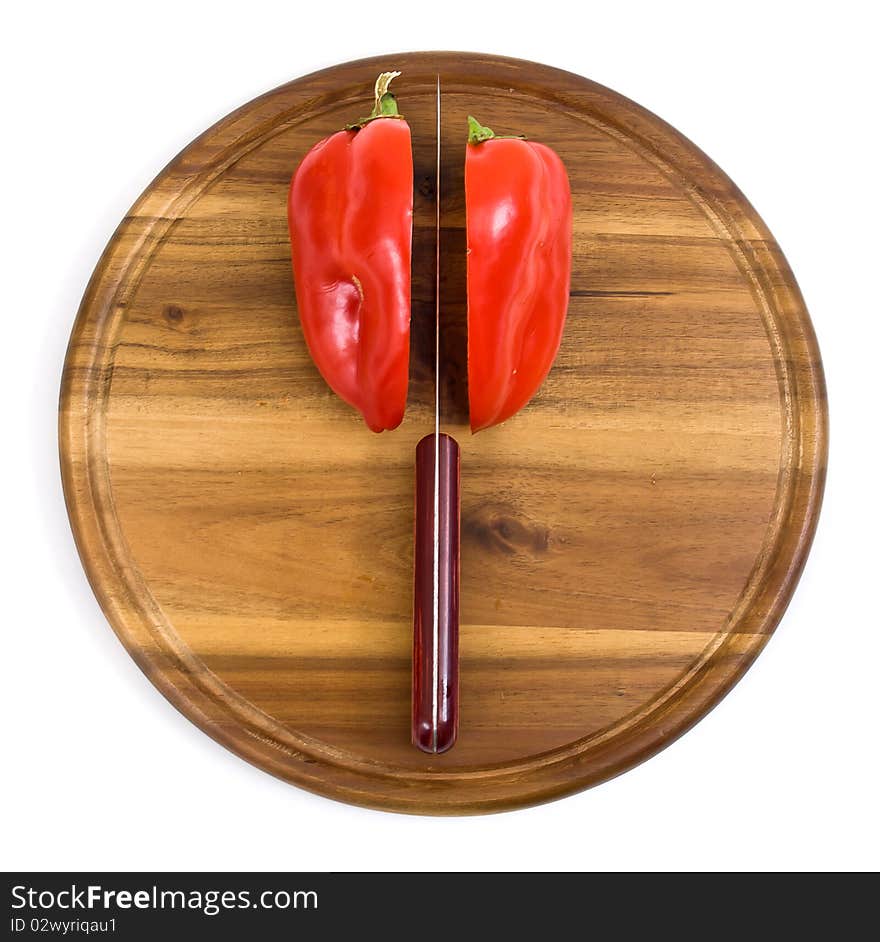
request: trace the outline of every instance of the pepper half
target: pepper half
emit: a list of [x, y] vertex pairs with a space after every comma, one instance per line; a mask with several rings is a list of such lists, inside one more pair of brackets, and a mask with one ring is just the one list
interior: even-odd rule
[[294, 173], [289, 190], [288, 216], [297, 304], [305, 339], [316, 366], [330, 387], [344, 400], [360, 411], [371, 431], [395, 429], [403, 419], [407, 397], [410, 336], [411, 251], [413, 204], [413, 164], [410, 129], [387, 86], [399, 72], [381, 74], [376, 82], [374, 108], [369, 116], [314, 145]]
[[545, 145], [520, 138], [499, 137], [470, 116], [465, 166], [467, 245], [468, 358], [470, 421], [472, 432], [492, 427], [515, 414], [532, 398], [547, 375], [559, 349], [567, 311], [570, 287], [572, 238], [572, 201], [567, 173], [559, 155]]

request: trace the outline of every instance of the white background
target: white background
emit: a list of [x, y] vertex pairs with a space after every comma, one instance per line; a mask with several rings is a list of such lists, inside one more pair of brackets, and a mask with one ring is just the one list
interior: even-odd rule
[[[876, 610], [877, 531], [878, 181], [876, 34], [867, 3], [534, 3], [455, 2], [409, 4], [264, 2], [19, 4], [5, 15], [2, 90], [3, 441], [3, 797], [2, 862], [5, 869], [268, 870], [507, 869], [874, 869], [878, 863], [877, 685], [880, 624]], [[73, 317], [90, 272], [119, 219], [160, 168], [195, 135], [247, 99], [301, 74], [348, 59], [402, 50], [433, 48], [491, 52], [548, 62], [609, 85], [664, 117], [711, 155], [746, 192], [781, 244], [800, 282], [818, 332], [830, 391], [832, 442], [829, 484], [817, 539], [796, 597], [770, 645], [735, 691], [691, 732], [652, 761], [592, 791], [538, 808], [482, 818], [422, 819], [363, 810], [316, 797], [272, 779], [218, 747], [167, 704], [135, 667], [106, 625], [80, 568], [67, 523], [59, 482], [55, 421], [62, 360]]]

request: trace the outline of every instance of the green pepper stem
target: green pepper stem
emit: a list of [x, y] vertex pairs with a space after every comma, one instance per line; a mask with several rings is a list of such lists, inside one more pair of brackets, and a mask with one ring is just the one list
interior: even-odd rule
[[389, 90], [389, 86], [392, 80], [400, 75], [400, 71], [382, 72], [376, 80], [374, 92], [374, 104], [371, 113], [357, 122], [345, 126], [345, 130], [359, 130], [371, 121], [381, 118], [403, 118], [399, 113], [395, 96]]
[[492, 139], [525, 139], [525, 135], [497, 135], [491, 128], [481, 125], [473, 116], [468, 115], [468, 143], [476, 145]]
[[401, 71], [381, 72], [376, 81], [374, 95], [374, 106], [370, 116], [371, 118], [395, 116], [399, 116], [396, 100], [393, 94], [389, 92], [389, 86], [392, 80], [401, 75]]
[[473, 116], [468, 115], [468, 143], [477, 144], [496, 137], [495, 133], [491, 128], [481, 125]]

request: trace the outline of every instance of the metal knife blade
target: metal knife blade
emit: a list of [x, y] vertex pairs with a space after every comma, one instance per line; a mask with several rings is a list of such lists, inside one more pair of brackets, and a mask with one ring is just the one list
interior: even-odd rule
[[440, 275], [441, 253], [441, 121], [442, 117], [440, 77], [438, 73], [436, 84], [436, 139], [435, 162], [435, 342], [434, 351], [435, 355], [434, 368], [434, 434], [439, 436], [440, 418]]

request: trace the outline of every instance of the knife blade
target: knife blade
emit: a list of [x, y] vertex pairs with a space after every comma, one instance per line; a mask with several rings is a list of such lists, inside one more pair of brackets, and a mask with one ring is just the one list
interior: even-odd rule
[[441, 394], [441, 167], [441, 88], [438, 74], [436, 88], [435, 218], [435, 313], [434, 336], [434, 429], [417, 444], [416, 455], [413, 650], [412, 711], [412, 741], [416, 747], [427, 753], [439, 754], [452, 747], [458, 735], [458, 665], [460, 545], [460, 448], [450, 435], [440, 432]]

